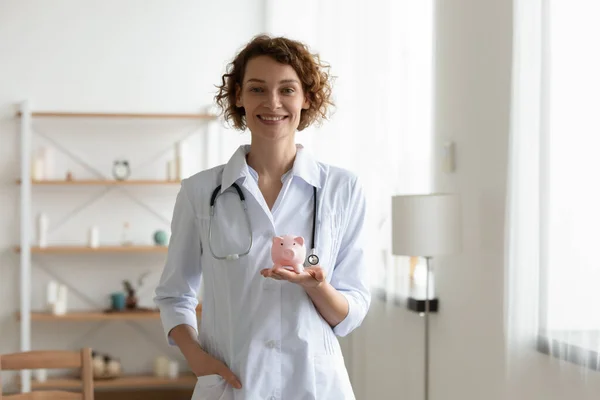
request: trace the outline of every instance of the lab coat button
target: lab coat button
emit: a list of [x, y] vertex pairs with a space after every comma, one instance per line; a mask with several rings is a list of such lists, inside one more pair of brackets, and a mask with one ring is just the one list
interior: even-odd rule
[[266, 342], [267, 347], [273, 349], [278, 347], [278, 342], [275, 340], [270, 340]]

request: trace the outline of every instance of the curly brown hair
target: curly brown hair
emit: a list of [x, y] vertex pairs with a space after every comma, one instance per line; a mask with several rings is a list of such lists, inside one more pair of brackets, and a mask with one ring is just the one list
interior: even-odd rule
[[293, 67], [300, 79], [304, 93], [309, 101], [309, 109], [302, 109], [298, 130], [302, 130], [314, 123], [319, 124], [328, 117], [327, 113], [330, 107], [334, 105], [331, 97], [332, 89], [332, 78], [329, 72], [329, 66], [322, 62], [318, 54], [312, 54], [306, 45], [300, 42], [283, 37], [272, 37], [263, 34], [255, 37], [239, 52], [232, 62], [228, 64], [226, 71], [222, 76], [222, 82], [216, 95], [215, 100], [225, 119], [237, 129], [246, 130], [245, 109], [236, 106], [236, 90], [242, 86], [246, 66], [250, 59], [264, 55], [271, 57], [276, 61]]

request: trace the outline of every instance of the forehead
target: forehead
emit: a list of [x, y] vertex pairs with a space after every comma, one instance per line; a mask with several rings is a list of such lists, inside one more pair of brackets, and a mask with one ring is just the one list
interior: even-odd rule
[[280, 63], [268, 56], [258, 56], [249, 60], [246, 66], [244, 76], [244, 83], [251, 79], [255, 79], [267, 82], [267, 84], [272, 83], [277, 83], [282, 80], [293, 80], [300, 81], [299, 77], [293, 67], [289, 65]]

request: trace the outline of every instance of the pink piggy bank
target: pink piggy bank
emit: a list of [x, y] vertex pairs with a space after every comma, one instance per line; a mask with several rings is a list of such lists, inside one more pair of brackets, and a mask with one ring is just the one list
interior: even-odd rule
[[279, 268], [285, 268], [299, 273], [304, 270], [303, 265], [306, 255], [306, 251], [304, 238], [300, 236], [288, 235], [283, 236], [277, 236], [273, 238], [271, 254], [274, 265], [273, 266], [273, 270], [277, 270]]

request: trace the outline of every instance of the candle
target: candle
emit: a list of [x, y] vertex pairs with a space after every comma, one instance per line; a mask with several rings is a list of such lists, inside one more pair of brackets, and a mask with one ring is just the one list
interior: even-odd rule
[[53, 312], [56, 315], [63, 315], [66, 313], [67, 305], [67, 300], [68, 288], [63, 284], [58, 285], [57, 297], [57, 301], [54, 303]]
[[53, 281], [49, 281], [47, 285], [47, 297], [46, 304], [47, 302], [47, 307], [52, 310], [54, 305], [57, 301], [58, 293], [58, 286], [57, 282]]
[[182, 177], [182, 146], [180, 141], [178, 141], [175, 145], [175, 157], [174, 161], [175, 165], [175, 179], [180, 180]]
[[99, 234], [98, 227], [96, 226], [92, 226], [89, 231], [88, 243], [89, 247], [94, 248], [100, 247], [99, 246]]
[[36, 369], [35, 371], [34, 369], [34, 374], [35, 380], [41, 383], [44, 382], [46, 382], [47, 378], [47, 370], [45, 369]]
[[178, 377], [179, 373], [179, 366], [177, 362], [175, 361], [170, 361], [168, 365], [168, 377], [171, 379], [175, 379]]
[[43, 213], [41, 213], [38, 217], [38, 243], [39, 247], [44, 248], [47, 246], [47, 234], [49, 223], [48, 217]]

